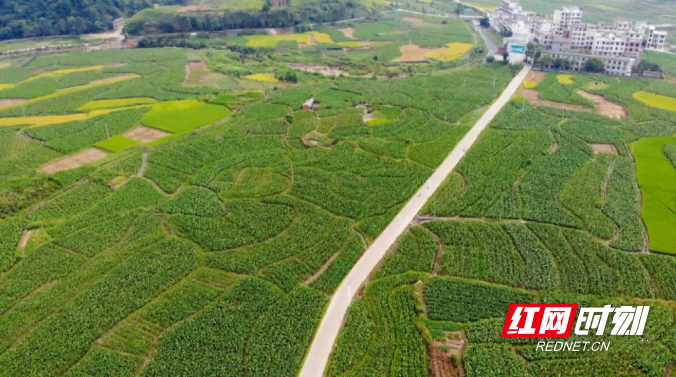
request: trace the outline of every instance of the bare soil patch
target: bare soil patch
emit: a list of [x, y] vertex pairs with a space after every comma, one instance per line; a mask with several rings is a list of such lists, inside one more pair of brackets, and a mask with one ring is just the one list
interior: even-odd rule
[[458, 377], [463, 376], [462, 370], [455, 367], [449, 355], [442, 350], [436, 346], [430, 346], [428, 347], [431, 364], [431, 377]]
[[351, 76], [346, 72], [337, 67], [333, 67], [322, 65], [311, 65], [297, 64], [293, 63], [288, 65], [291, 67], [302, 71], [309, 72], [319, 73], [325, 76], [340, 76], [341, 74], [344, 76]]
[[17, 104], [27, 101], [27, 99], [0, 99], [0, 108], [8, 107]]
[[171, 134], [160, 130], [144, 126], [139, 126], [123, 135], [126, 137], [138, 141], [142, 143], [149, 143], [167, 136], [171, 135]]
[[545, 72], [537, 71], [531, 71], [531, 72], [529, 76], [528, 81], [539, 83], [543, 81], [546, 75], [545, 76]]
[[339, 31], [343, 33], [345, 37], [352, 39], [355, 39], [354, 34], [356, 30], [356, 29], [352, 27], [347, 27], [349, 28], [338, 29]]
[[97, 148], [88, 148], [78, 153], [55, 160], [46, 164], [41, 167], [41, 171], [47, 174], [52, 174], [61, 171], [74, 169], [85, 165], [102, 159], [109, 155], [110, 153]]
[[417, 62], [426, 60], [426, 55], [433, 50], [429, 48], [423, 48], [417, 45], [405, 45], [400, 47], [400, 51], [403, 55], [393, 61], [398, 62]]
[[317, 43], [316, 39], [314, 35], [315, 34], [310, 34], [309, 37], [309, 44], [312, 45], [316, 45]]
[[464, 376], [464, 371], [461, 365], [455, 366], [450, 356], [456, 355], [458, 360], [462, 360], [466, 343], [466, 339], [462, 331], [455, 332], [446, 332], [447, 340], [441, 342], [435, 340], [429, 348], [430, 354], [430, 358], [432, 362], [432, 375], [435, 377], [457, 377]]
[[525, 98], [532, 104], [538, 106], [544, 106], [563, 109], [576, 111], [589, 112], [593, 112], [593, 109], [586, 107], [577, 105], [573, 105], [548, 101], [544, 100], [541, 95], [541, 92], [536, 90], [530, 89], [525, 89], [517, 94], [521, 97]]
[[596, 107], [598, 113], [613, 119], [626, 119], [628, 116], [628, 114], [624, 107], [616, 103], [612, 102], [608, 100], [603, 96], [589, 93], [584, 91], [578, 91], [578, 94], [588, 99], [594, 103]]
[[19, 243], [18, 245], [18, 249], [19, 253], [23, 256], [25, 256], [24, 251], [28, 244], [33, 232], [32, 230], [28, 230], [23, 233]]
[[672, 83], [676, 83], [676, 78], [666, 78], [666, 81]]
[[437, 28], [444, 27], [443, 25], [439, 24], [428, 23], [421, 19], [413, 17], [404, 17], [403, 20], [404, 21], [411, 23], [415, 26], [418, 27], [435, 27]]
[[559, 146], [558, 142], [555, 141], [550, 147], [548, 151], [548, 154], [552, 154], [558, 150]]
[[617, 155], [618, 153], [616, 148], [615, 145], [611, 144], [588, 144], [594, 151], [595, 154], [603, 153], [608, 154], [612, 154]]

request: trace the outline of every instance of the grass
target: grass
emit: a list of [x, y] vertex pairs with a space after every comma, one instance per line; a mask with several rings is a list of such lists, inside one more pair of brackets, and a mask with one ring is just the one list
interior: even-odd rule
[[97, 143], [94, 145], [97, 147], [114, 153], [118, 153], [123, 151], [129, 148], [139, 145], [138, 141], [130, 139], [121, 135], [115, 135], [115, 136]]
[[88, 111], [100, 109], [112, 108], [125, 107], [131, 105], [149, 104], [153, 104], [157, 102], [154, 98], [127, 98], [126, 99], [104, 100], [97, 100], [89, 102], [77, 109], [80, 111]]
[[442, 61], [452, 61], [457, 59], [467, 53], [472, 48], [472, 44], [466, 43], [462, 43], [454, 42], [447, 44], [447, 48], [436, 49], [428, 53], [426, 56], [427, 59], [434, 59]]
[[31, 99], [25, 102], [3, 108], [5, 111], [12, 108], [16, 108], [22, 106], [26, 106], [37, 102], [54, 98], [66, 95], [85, 90], [107, 85], [110, 85], [133, 79], [141, 77], [137, 75], [124, 75], [102, 82], [75, 87], [57, 91], [51, 94]]
[[312, 44], [312, 38], [314, 37], [315, 43], [324, 44], [335, 43], [328, 34], [317, 32], [308, 32], [306, 33], [298, 34], [276, 35], [259, 35], [247, 36], [248, 41], [247, 46], [254, 47], [276, 47], [279, 42], [286, 41], [295, 41], [299, 43], [304, 43], [308, 45]]
[[278, 79], [270, 75], [266, 74], [252, 74], [254, 75], [249, 75], [244, 77], [245, 79], [257, 81], [275, 83], [279, 81]]
[[29, 125], [38, 127], [74, 121], [81, 121], [96, 116], [108, 114], [115, 111], [142, 107], [141, 105], [136, 107], [132, 107], [109, 109], [102, 109], [96, 110], [86, 113], [62, 115], [40, 116], [16, 117], [0, 118], [0, 126], [8, 126]]
[[360, 48], [365, 46], [360, 42], [353, 41], [349, 41], [347, 42], [341, 42], [337, 43], [339, 46], [347, 48]]
[[526, 89], [531, 89], [535, 88], [538, 84], [537, 82], [531, 81], [525, 81], [524, 80], [523, 85]]
[[599, 91], [607, 89], [609, 86], [609, 85], [603, 82], [599, 81], [595, 82], [588, 82], [586, 86], [587, 89], [592, 90]]
[[159, 103], [153, 106], [151, 110], [144, 115], [141, 121], [144, 125], [177, 134], [183, 134], [204, 126], [215, 123], [226, 117], [230, 114], [230, 110], [224, 106], [207, 104], [194, 100], [190, 100], [172, 101]]
[[636, 160], [637, 180], [641, 191], [643, 202], [642, 215], [646, 225], [650, 241], [650, 250], [670, 254], [676, 254], [676, 209], [676, 169], [663, 153], [664, 146], [671, 144], [676, 144], [676, 139], [668, 137], [660, 138], [645, 138], [631, 144], [631, 149]]
[[560, 74], [562, 75], [557, 75], [557, 80], [559, 83], [566, 84], [573, 84], [574, 82], [572, 78], [572, 75], [568, 74]]
[[101, 65], [97, 65], [95, 66], [90, 66], [86, 67], [76, 68], [57, 70], [50, 72], [42, 73], [31, 77], [23, 82], [24, 83], [30, 82], [38, 79], [45, 78], [59, 78], [71, 73], [75, 73], [93, 71], [97, 71], [104, 67]]
[[495, 10], [496, 8], [497, 10], [497, 6], [493, 5], [484, 4], [471, 2], [464, 2], [463, 0], [463, 4], [465, 4], [479, 8], [490, 12]]
[[662, 109], [676, 112], [676, 98], [666, 96], [647, 92], [641, 92], [636, 92], [633, 96], [638, 100], [649, 106]]
[[368, 121], [367, 124], [370, 126], [377, 126], [390, 123], [390, 120], [386, 118], [380, 118], [378, 119], [373, 119]]

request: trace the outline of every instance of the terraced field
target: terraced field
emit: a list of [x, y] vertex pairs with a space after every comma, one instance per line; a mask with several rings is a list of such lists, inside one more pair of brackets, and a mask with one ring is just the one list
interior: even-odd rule
[[[471, 375], [481, 376], [632, 375], [668, 375], [676, 356], [673, 346], [676, 261], [672, 245], [676, 245], [673, 205], [676, 201], [676, 152], [676, 118], [672, 112], [648, 106], [631, 95], [640, 91], [665, 94], [674, 88], [661, 81], [595, 77], [606, 85], [587, 86], [590, 76], [576, 75], [562, 82], [553, 74], [530, 86], [567, 101], [573, 91], [582, 86], [623, 106], [630, 116], [621, 121], [597, 114], [529, 104], [517, 98], [500, 113], [423, 210], [379, 268], [372, 275], [368, 285], [358, 293], [336, 344], [328, 371], [329, 376], [375, 375], [440, 376]], [[575, 303], [585, 307], [632, 305], [651, 305], [644, 337], [602, 337], [610, 343], [610, 352], [543, 352], [536, 349], [536, 343], [550, 338], [501, 338], [509, 303]], [[573, 336], [566, 341], [600, 341], [600, 336]]]
[[[276, 90], [263, 91], [218, 89], [208, 85], [184, 85], [187, 61], [195, 61], [195, 52], [171, 48], [64, 54], [40, 57], [2, 78], [15, 87], [0, 91], [0, 97], [28, 99], [23, 105], [0, 109], [0, 153], [0, 363], [4, 376], [55, 375], [206, 375], [291, 376], [298, 371], [330, 295], [362, 253], [470, 127], [459, 119], [494, 100], [514, 75], [511, 69], [494, 64], [434, 77], [421, 75], [399, 80], [337, 79], [306, 73], [298, 84], [285, 83]], [[255, 63], [253, 58], [214, 53], [203, 57], [210, 70], [239, 67], [241, 77], [274, 72], [280, 77], [290, 70], [285, 64]], [[91, 86], [91, 81], [134, 74], [134, 79]], [[307, 98], [315, 98], [314, 112], [300, 110]]]

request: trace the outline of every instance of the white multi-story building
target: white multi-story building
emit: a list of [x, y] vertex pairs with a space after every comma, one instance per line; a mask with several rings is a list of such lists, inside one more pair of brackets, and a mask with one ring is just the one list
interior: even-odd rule
[[489, 14], [490, 23], [495, 30], [501, 33], [505, 29], [512, 31], [514, 29], [516, 24], [520, 21], [526, 22], [530, 16], [525, 12], [517, 0], [501, 0], [500, 5], [495, 11]]
[[569, 29], [571, 25], [582, 23], [582, 16], [583, 12], [581, 8], [577, 7], [564, 7], [560, 10], [555, 10], [553, 18], [553, 22], [554, 30], [557, 35], [561, 35], [563, 31]]
[[594, 56], [590, 54], [585, 54], [570, 52], [559, 52], [549, 51], [548, 54], [552, 59], [567, 59], [570, 63], [570, 71], [584, 71], [588, 60], [594, 58], [600, 59], [603, 62], [605, 73], [620, 76], [630, 76], [632, 73], [632, 69], [637, 62], [637, 59], [626, 57], [614, 57]]
[[650, 26], [648, 29], [646, 47], [646, 49], [653, 50], [664, 51], [664, 47], [666, 42], [667, 32], [663, 31], [657, 31], [654, 26]]

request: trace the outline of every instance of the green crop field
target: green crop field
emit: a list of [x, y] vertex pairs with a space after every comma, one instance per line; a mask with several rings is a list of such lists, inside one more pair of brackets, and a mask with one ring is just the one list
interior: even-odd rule
[[[553, 73], [534, 88], [549, 92], [550, 101], [570, 103], [579, 89], [599, 94], [625, 107], [629, 117], [618, 121], [600, 114], [524, 104], [519, 99], [504, 108], [419, 214], [417, 223], [401, 236], [395, 251], [387, 255], [353, 303], [333, 351], [328, 371], [328, 376], [379, 375], [433, 376], [444, 375], [500, 376], [615, 375], [666, 375], [676, 357], [673, 345], [676, 260], [673, 256], [676, 243], [676, 190], [676, 116], [670, 111], [648, 106], [632, 95], [638, 92], [667, 95], [676, 87], [659, 80], [573, 76], [561, 84]], [[501, 338], [509, 304], [576, 303], [584, 307], [651, 305], [651, 311], [644, 335], [651, 339], [649, 344], [636, 337], [602, 337], [610, 343], [610, 352], [544, 352], [536, 350], [536, 342], [549, 338]], [[574, 335], [565, 341], [599, 341], [599, 337]]]
[[[0, 83], [8, 85], [0, 95], [14, 104], [0, 111], [0, 187], [0, 376], [103, 375], [294, 376], [298, 372], [330, 296], [365, 250], [470, 127], [459, 119], [493, 102], [512, 78], [515, 70], [497, 64], [470, 66], [460, 72], [451, 72], [452, 64], [412, 67], [347, 54], [326, 63], [350, 62], [343, 67], [355, 75], [408, 74], [399, 80], [326, 76], [289, 67], [288, 63], [309, 64], [321, 60], [305, 56], [303, 48], [290, 46], [286, 52], [248, 47], [199, 51], [177, 48], [154, 48], [43, 55], [18, 68], [11, 66], [0, 70]], [[220, 87], [203, 80], [187, 81], [187, 69], [199, 59], [221, 80], [250, 84]], [[243, 78], [258, 75], [274, 75], [280, 81], [265, 84]], [[316, 99], [316, 112], [302, 111], [302, 104], [311, 97]], [[306, 47], [321, 53], [321, 45]], [[435, 68], [444, 74], [428, 75]]]
[[672, 232], [676, 227], [676, 168], [663, 152], [667, 146], [676, 144], [676, 139], [667, 137], [665, 138], [646, 138], [631, 144], [632, 152], [636, 159], [637, 179], [643, 198], [643, 217], [647, 227], [650, 240], [651, 249], [676, 255], [676, 232]]
[[[140, 48], [64, 53], [6, 60], [0, 73], [0, 163], [0, 376], [297, 376], [319, 323], [341, 282], [362, 255], [514, 78], [519, 68], [484, 62], [483, 43], [466, 20], [391, 12], [374, 21], [368, 18], [291, 34], [227, 37], [217, 33], [139, 38]], [[637, 96], [676, 98], [676, 85], [663, 80], [574, 75], [561, 82], [555, 73], [528, 85], [547, 99], [580, 111], [533, 105], [518, 97], [505, 105], [362, 287], [354, 287], [354, 300], [326, 370], [329, 376], [507, 376], [606, 375], [665, 376], [676, 361], [674, 312], [675, 292], [676, 112], [646, 105]], [[535, 338], [500, 338], [509, 303], [578, 303], [585, 306], [651, 305], [645, 338], [618, 337], [608, 354], [544, 354], [535, 350]], [[401, 54], [449, 48], [462, 59], [426, 59], [423, 64], [398, 63]], [[615, 120], [579, 91], [600, 95], [625, 111]], [[429, 10], [446, 8], [429, 0]], [[259, 3], [227, 3], [234, 8]], [[313, 98], [311, 112], [302, 105]]]

